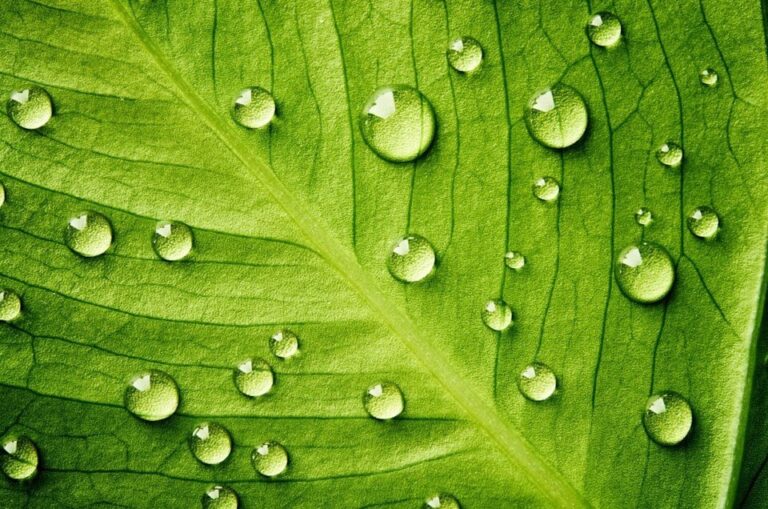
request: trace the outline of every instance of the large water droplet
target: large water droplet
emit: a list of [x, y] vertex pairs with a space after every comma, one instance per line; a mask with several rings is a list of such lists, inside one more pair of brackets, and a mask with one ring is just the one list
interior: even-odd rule
[[270, 339], [269, 344], [271, 352], [277, 357], [283, 359], [287, 359], [293, 357], [298, 352], [299, 344], [299, 339], [297, 335], [288, 329], [282, 329], [273, 334]]
[[178, 222], [174, 222], [162, 221], [157, 224], [155, 230], [153, 237], [153, 247], [157, 255], [161, 258], [168, 261], [175, 261], [180, 260], [188, 256], [192, 249], [193, 245], [193, 235], [191, 229], [185, 224]]
[[126, 389], [124, 400], [126, 409], [137, 417], [147, 421], [158, 421], [168, 418], [176, 411], [179, 401], [179, 394], [177, 385], [171, 376], [161, 371], [149, 371], [133, 379]]
[[482, 310], [481, 315], [483, 323], [492, 330], [501, 332], [507, 330], [513, 323], [513, 312], [510, 306], [504, 301], [500, 299], [487, 301]]
[[6, 289], [0, 289], [0, 321], [5, 322], [9, 322], [19, 317], [21, 310], [21, 299], [14, 291]]
[[12, 92], [7, 104], [7, 111], [11, 119], [20, 127], [30, 130], [38, 129], [46, 124], [52, 116], [53, 110], [51, 97], [45, 90], [36, 86]]
[[505, 254], [505, 265], [512, 270], [519, 271], [523, 269], [526, 263], [525, 257], [522, 253], [515, 251], [510, 251]]
[[658, 161], [662, 164], [668, 167], [673, 168], [679, 167], [683, 159], [683, 150], [680, 145], [672, 141], [668, 141], [659, 148], [656, 154]]
[[478, 69], [483, 60], [483, 50], [478, 41], [470, 37], [459, 37], [450, 42], [447, 51], [447, 58], [450, 65], [457, 71], [464, 73], [470, 73]]
[[557, 84], [550, 89], [537, 95], [533, 100], [526, 111], [525, 118], [529, 132], [534, 139], [545, 146], [558, 149], [566, 148], [573, 145], [583, 137], [588, 124], [588, 115], [586, 105], [581, 95], [575, 90], [567, 85]]
[[388, 267], [389, 271], [393, 277], [403, 282], [410, 283], [420, 282], [428, 278], [434, 272], [436, 257], [435, 252], [431, 244], [423, 237], [416, 235], [408, 235], [397, 242], [393, 248], [388, 261]]
[[252, 453], [251, 458], [252, 464], [255, 470], [260, 474], [267, 477], [275, 477], [286, 471], [289, 460], [287, 450], [279, 443], [275, 441], [268, 441], [255, 448]]
[[537, 402], [546, 400], [552, 396], [556, 390], [557, 384], [556, 376], [550, 367], [544, 364], [537, 362], [533, 362], [523, 369], [518, 379], [518, 387], [522, 395], [528, 399]]
[[605, 47], [612, 47], [616, 45], [620, 42], [622, 33], [622, 26], [619, 18], [609, 12], [599, 12], [591, 17], [586, 28], [588, 37], [592, 43], [598, 46]]
[[193, 455], [201, 462], [205, 464], [212, 465], [218, 464], [226, 460], [230, 454], [232, 447], [231, 438], [229, 432], [222, 426], [216, 423], [210, 422], [204, 422], [197, 426], [193, 431], [190, 440], [190, 448]]
[[708, 206], [699, 206], [687, 217], [687, 225], [690, 232], [697, 237], [707, 240], [714, 238], [718, 232], [719, 228], [719, 217], [715, 210]]
[[271, 123], [275, 117], [276, 105], [274, 99], [271, 93], [260, 87], [254, 86], [242, 90], [236, 99], [233, 106], [232, 115], [235, 121], [242, 126], [251, 129], [258, 129], [263, 128]]
[[712, 68], [705, 68], [700, 71], [699, 76], [700, 82], [704, 85], [708, 87], [714, 87], [717, 85], [719, 78], [717, 71]]
[[693, 418], [691, 406], [685, 398], [676, 392], [669, 391], [652, 396], [648, 399], [643, 417], [643, 425], [650, 438], [660, 445], [670, 446], [678, 444], [687, 437], [692, 426]]
[[6, 196], [6, 191], [5, 187], [1, 182], [0, 184], [0, 207], [4, 205], [5, 204]]
[[462, 509], [457, 499], [450, 494], [440, 493], [428, 498], [425, 502], [423, 508], [426, 509]]
[[388, 382], [381, 382], [368, 388], [363, 396], [363, 402], [366, 412], [372, 417], [379, 420], [387, 420], [392, 419], [401, 414], [404, 408], [404, 398], [401, 390], [396, 384]]
[[37, 472], [39, 460], [37, 447], [32, 440], [25, 436], [15, 436], [11, 435], [3, 438], [0, 450], [0, 468], [7, 477], [13, 480], [20, 481], [31, 479]]
[[641, 226], [646, 227], [650, 225], [653, 221], [653, 215], [651, 210], [645, 207], [642, 207], [636, 211], [634, 215], [636, 223]]
[[234, 371], [234, 381], [236, 386], [241, 393], [250, 397], [258, 397], [267, 394], [272, 388], [274, 381], [274, 375], [271, 366], [264, 360], [260, 358], [252, 358], [240, 363]]
[[533, 193], [536, 198], [544, 202], [549, 203], [554, 201], [559, 197], [560, 189], [560, 185], [558, 181], [552, 177], [546, 176], [535, 180], [533, 187]]
[[66, 243], [71, 250], [80, 255], [86, 257], [94, 257], [103, 254], [111, 245], [113, 236], [111, 224], [107, 218], [99, 213], [91, 211], [85, 211], [73, 217], [69, 220], [65, 236]]
[[672, 288], [675, 278], [675, 269], [669, 254], [665, 249], [657, 244], [648, 242], [643, 242], [625, 247], [618, 255], [615, 266], [615, 274], [618, 285], [624, 294], [631, 300], [641, 303], [650, 303], [657, 302], [664, 298]]
[[433, 141], [436, 126], [434, 114], [431, 104], [418, 90], [405, 85], [398, 85], [379, 89], [375, 92], [363, 110], [360, 122], [362, 135], [369, 147], [381, 158], [394, 162], [405, 162], [414, 160], [425, 152]]
[[202, 498], [202, 509], [237, 509], [239, 504], [238, 498], [236, 492], [230, 488], [219, 485], [215, 485], [206, 490]]

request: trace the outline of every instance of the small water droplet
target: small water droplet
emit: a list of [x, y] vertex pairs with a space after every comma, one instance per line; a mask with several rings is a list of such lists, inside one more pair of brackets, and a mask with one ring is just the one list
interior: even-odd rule
[[203, 509], [237, 509], [239, 504], [238, 498], [235, 491], [225, 486], [217, 485], [210, 487], [204, 494], [202, 498], [202, 505]]
[[382, 382], [369, 387], [363, 395], [363, 402], [366, 412], [372, 417], [379, 420], [387, 420], [392, 419], [401, 414], [404, 408], [404, 399], [402, 391], [396, 384], [389, 382]]
[[258, 86], [254, 86], [242, 90], [234, 102], [232, 113], [233, 119], [239, 124], [244, 127], [252, 129], [257, 129], [264, 128], [272, 122], [275, 116], [276, 106], [274, 98], [270, 92]]
[[548, 147], [559, 149], [570, 147], [581, 139], [586, 131], [588, 123], [588, 115], [586, 105], [581, 95], [575, 90], [567, 85], [557, 84], [550, 89], [537, 95], [530, 104], [525, 113], [526, 124], [531, 135], [538, 142]]
[[31, 479], [37, 472], [39, 460], [38, 451], [34, 442], [29, 438], [23, 435], [17, 436], [10, 435], [3, 438], [0, 450], [0, 468], [7, 477], [13, 480], [20, 481]]
[[158, 421], [168, 418], [176, 411], [179, 401], [179, 393], [177, 385], [171, 376], [163, 372], [153, 370], [142, 374], [131, 381], [125, 392], [124, 403], [127, 410], [139, 418], [148, 421]]
[[622, 26], [618, 17], [609, 12], [600, 12], [593, 15], [590, 19], [586, 28], [588, 37], [593, 44], [606, 48], [615, 46], [620, 42], [622, 34]]
[[712, 68], [705, 68], [700, 71], [699, 76], [700, 82], [704, 85], [708, 87], [714, 87], [717, 85], [719, 78], [717, 71]]
[[71, 250], [80, 255], [86, 257], [95, 257], [103, 254], [111, 246], [113, 235], [111, 224], [105, 216], [99, 213], [91, 211], [84, 211], [69, 219], [68, 225], [65, 236], [66, 243]]
[[398, 85], [379, 89], [375, 92], [363, 110], [360, 122], [363, 138], [372, 151], [382, 158], [392, 162], [405, 162], [414, 160], [425, 152], [432, 143], [436, 127], [434, 112], [430, 103], [419, 91], [407, 85]]
[[656, 154], [658, 161], [662, 164], [668, 167], [673, 168], [679, 167], [682, 162], [684, 154], [681, 146], [673, 141], [668, 141], [659, 148]]
[[232, 447], [231, 438], [229, 432], [222, 426], [216, 423], [210, 422], [203, 422], [194, 429], [190, 438], [190, 448], [193, 455], [201, 462], [205, 464], [212, 465], [218, 464], [226, 460], [230, 454]]
[[505, 265], [512, 270], [519, 271], [523, 269], [526, 263], [525, 256], [519, 252], [515, 251], [510, 251], [505, 254]]
[[549, 203], [554, 201], [559, 197], [560, 189], [560, 185], [558, 181], [552, 177], [546, 176], [535, 180], [533, 187], [533, 193], [536, 198], [544, 202]]
[[618, 285], [626, 297], [636, 302], [643, 303], [652, 303], [657, 302], [664, 298], [672, 288], [675, 278], [675, 269], [669, 254], [664, 248], [657, 244], [649, 242], [642, 242], [638, 244], [629, 245], [620, 252], [615, 263], [615, 274]]
[[6, 196], [6, 192], [5, 187], [1, 182], [0, 184], [0, 207], [4, 205], [5, 204]]
[[281, 329], [271, 336], [269, 343], [271, 352], [277, 357], [283, 359], [288, 359], [294, 356], [298, 352], [299, 344], [299, 339], [297, 335], [288, 329]]
[[643, 415], [643, 424], [647, 433], [651, 439], [659, 445], [670, 446], [678, 444], [687, 437], [692, 426], [693, 416], [691, 406], [683, 396], [673, 391], [667, 391], [650, 397], [647, 402], [645, 411]]
[[391, 275], [398, 280], [407, 283], [414, 283], [423, 281], [433, 274], [435, 268], [436, 258], [435, 252], [431, 244], [424, 238], [418, 235], [408, 235], [397, 242], [393, 248], [388, 261], [388, 268]]
[[424, 504], [424, 509], [462, 509], [457, 499], [452, 495], [445, 493], [439, 493], [427, 499]]
[[636, 223], [641, 226], [646, 227], [650, 225], [653, 221], [653, 216], [651, 210], [645, 207], [642, 207], [636, 211], [634, 215]]
[[547, 365], [537, 362], [533, 362], [523, 369], [518, 379], [518, 386], [519, 390], [523, 396], [532, 401], [544, 401], [551, 397], [555, 392], [557, 385], [556, 375]]
[[11, 119], [20, 127], [30, 130], [38, 129], [48, 123], [52, 116], [53, 110], [52, 101], [50, 95], [43, 89], [33, 85], [32, 87], [12, 92], [7, 104], [7, 111]]
[[152, 244], [157, 255], [161, 258], [167, 261], [175, 261], [183, 259], [189, 255], [193, 247], [193, 235], [191, 229], [183, 223], [177, 222], [162, 221], [157, 224], [153, 236]]
[[21, 310], [21, 298], [14, 291], [6, 289], [0, 289], [0, 321], [5, 322], [9, 322], [19, 317]]
[[457, 71], [463, 73], [470, 73], [478, 69], [483, 60], [483, 50], [479, 42], [473, 38], [465, 36], [459, 37], [450, 42], [447, 51], [447, 58], [450, 65]]
[[275, 441], [268, 441], [255, 448], [252, 453], [251, 458], [252, 464], [255, 470], [260, 474], [267, 477], [275, 477], [285, 472], [287, 468], [289, 460], [287, 450], [279, 443]]
[[484, 306], [482, 310], [481, 317], [484, 324], [492, 330], [501, 332], [507, 330], [513, 323], [513, 312], [510, 306], [504, 301], [499, 298], [494, 300], [489, 300]]
[[257, 397], [265, 395], [272, 389], [274, 381], [274, 375], [271, 366], [264, 360], [260, 358], [252, 358], [240, 363], [234, 371], [234, 381], [236, 386], [241, 393], [250, 397]]
[[699, 206], [687, 217], [687, 225], [690, 232], [697, 237], [707, 240], [714, 238], [717, 234], [719, 229], [719, 217], [715, 210], [708, 206]]

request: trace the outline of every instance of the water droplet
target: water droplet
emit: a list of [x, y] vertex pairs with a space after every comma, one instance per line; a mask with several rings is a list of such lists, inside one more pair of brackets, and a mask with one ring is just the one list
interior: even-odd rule
[[513, 312], [511, 308], [507, 303], [500, 299], [490, 300], [484, 305], [481, 315], [482, 320], [485, 325], [491, 329], [499, 332], [507, 330], [513, 323]]
[[536, 180], [533, 186], [533, 193], [535, 197], [544, 202], [550, 203], [554, 201], [559, 197], [560, 189], [560, 185], [557, 180], [549, 176], [545, 176]]
[[648, 399], [643, 417], [643, 424], [647, 433], [651, 439], [659, 445], [670, 446], [678, 444], [687, 437], [692, 427], [693, 417], [691, 406], [685, 398], [676, 392], [669, 391], [652, 396]]
[[470, 37], [459, 37], [450, 42], [447, 51], [447, 56], [449, 64], [457, 71], [463, 73], [470, 73], [478, 69], [483, 60], [483, 50], [478, 41]]
[[555, 391], [557, 386], [557, 381], [554, 372], [545, 364], [537, 362], [533, 362], [523, 369], [518, 379], [518, 388], [523, 396], [532, 401], [544, 401], [551, 397]]
[[209, 488], [202, 497], [202, 505], [203, 509], [237, 509], [239, 502], [236, 492], [230, 488], [224, 486], [216, 485]]
[[52, 116], [53, 110], [51, 97], [45, 90], [36, 86], [12, 92], [7, 104], [7, 111], [11, 119], [20, 127], [30, 130], [38, 129], [48, 123]]
[[38, 451], [36, 446], [32, 440], [25, 436], [6, 436], [2, 441], [2, 448], [0, 448], [0, 468], [7, 477], [13, 480], [20, 481], [28, 480], [35, 476], [39, 462]]
[[257, 397], [267, 394], [272, 388], [274, 381], [274, 375], [271, 366], [264, 360], [260, 358], [252, 358], [240, 363], [234, 371], [234, 382], [239, 391], [246, 396]]
[[275, 117], [276, 105], [274, 99], [271, 93], [260, 87], [254, 86], [242, 90], [236, 99], [233, 106], [232, 115], [235, 121], [242, 126], [251, 129], [258, 129], [263, 128], [271, 123]]
[[657, 244], [648, 242], [643, 242], [627, 246], [618, 255], [615, 266], [615, 274], [618, 285], [626, 297], [636, 302], [643, 303], [652, 303], [657, 302], [664, 298], [672, 288], [675, 278], [675, 269], [669, 254], [665, 249]]
[[404, 398], [401, 390], [396, 384], [388, 382], [382, 382], [369, 387], [366, 391], [363, 397], [363, 402], [366, 412], [372, 417], [379, 420], [387, 420], [392, 419], [401, 414], [404, 408]]
[[158, 421], [168, 418], [176, 411], [179, 401], [179, 394], [177, 385], [171, 376], [161, 371], [148, 371], [132, 380], [126, 389], [124, 401], [127, 410], [141, 419], [148, 421]]
[[298, 351], [299, 343], [299, 339], [297, 335], [288, 329], [281, 329], [271, 336], [269, 343], [271, 352], [277, 357], [283, 359], [287, 359], [293, 357]]
[[431, 244], [423, 237], [416, 235], [408, 235], [397, 242], [393, 248], [388, 261], [388, 268], [391, 275], [398, 280], [407, 283], [413, 283], [423, 281], [433, 274], [435, 267], [436, 257], [435, 252]]
[[0, 184], [0, 208], [3, 204], [4, 205], [6, 197], [6, 192], [5, 187], [1, 182]]
[[619, 18], [609, 12], [599, 12], [591, 17], [586, 27], [588, 37], [593, 44], [606, 48], [615, 46], [620, 42], [622, 34], [622, 26]]
[[432, 143], [436, 127], [433, 109], [428, 100], [417, 89], [404, 85], [398, 85], [377, 90], [366, 105], [361, 116], [361, 131], [364, 139], [373, 152], [384, 159], [393, 162], [405, 162], [414, 160], [425, 152]]
[[193, 431], [190, 440], [190, 448], [193, 455], [201, 462], [205, 464], [212, 465], [218, 464], [226, 460], [230, 454], [232, 447], [231, 438], [229, 432], [222, 426], [216, 423], [210, 422], [205, 422], [197, 426]]
[[255, 448], [252, 453], [251, 459], [254, 469], [260, 474], [267, 477], [275, 477], [286, 471], [289, 460], [287, 450], [279, 443], [275, 441], [268, 441]]
[[505, 254], [505, 263], [507, 267], [516, 271], [519, 271], [523, 269], [526, 263], [525, 256], [519, 252], [515, 251], [510, 251]]
[[456, 498], [449, 494], [441, 493], [442, 494], [437, 494], [427, 499], [424, 505], [424, 509], [461, 509], [461, 506]]
[[162, 221], [157, 224], [155, 230], [153, 237], [153, 247], [157, 255], [161, 258], [168, 261], [175, 261], [180, 260], [188, 256], [192, 249], [193, 245], [193, 235], [191, 229], [185, 224], [178, 222], [174, 222]]
[[89, 211], [85, 211], [69, 219], [68, 225], [65, 236], [66, 243], [73, 252], [85, 257], [93, 257], [98, 256], [107, 251], [111, 244], [113, 235], [111, 226], [108, 219], [100, 213]]
[[5, 322], [9, 322], [19, 317], [21, 310], [21, 299], [14, 291], [6, 289], [0, 289], [0, 321]]
[[559, 149], [566, 148], [578, 142], [583, 136], [586, 130], [588, 122], [588, 115], [586, 105], [581, 95], [575, 90], [567, 85], [557, 84], [550, 89], [536, 96], [526, 111], [525, 118], [529, 132], [534, 139], [547, 147]]
[[714, 238], [718, 232], [719, 228], [719, 217], [715, 210], [708, 206], [699, 206], [687, 217], [687, 225], [691, 233], [697, 237], [707, 240]]
[[662, 164], [668, 167], [673, 168], [679, 167], [683, 159], [683, 150], [680, 145], [672, 141], [668, 141], [659, 148], [656, 154], [658, 161]]
[[636, 211], [634, 215], [636, 223], [641, 226], [646, 227], [650, 225], [653, 221], [653, 216], [651, 210], [645, 207], [642, 207]]
[[700, 71], [699, 76], [700, 82], [704, 85], [708, 87], [713, 87], [717, 85], [719, 78], [717, 71], [712, 68], [705, 68]]

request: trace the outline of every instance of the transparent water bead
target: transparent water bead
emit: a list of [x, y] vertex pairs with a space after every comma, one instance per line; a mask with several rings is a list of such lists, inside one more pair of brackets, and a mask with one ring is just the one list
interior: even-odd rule
[[12, 121], [20, 127], [29, 130], [34, 130], [44, 126], [51, 119], [53, 112], [52, 100], [49, 94], [43, 89], [36, 86], [11, 92], [7, 105], [7, 112]]
[[588, 125], [588, 114], [586, 105], [582, 96], [576, 90], [566, 85], [558, 84], [549, 89], [535, 96], [525, 113], [526, 124], [529, 132], [536, 141], [550, 148], [561, 149], [572, 146], [582, 138]]
[[538, 362], [534, 362], [525, 367], [520, 374], [518, 381], [518, 388], [523, 396], [532, 401], [540, 402], [549, 399], [555, 392], [557, 385], [556, 375], [547, 365]]
[[186, 258], [190, 253], [193, 247], [193, 237], [192, 230], [185, 224], [178, 222], [161, 221], [157, 224], [152, 239], [153, 248], [158, 256], [167, 261], [177, 261]]
[[440, 493], [428, 498], [425, 502], [423, 508], [426, 509], [462, 509], [457, 499], [452, 495], [444, 493]]
[[95, 257], [101, 255], [107, 251], [111, 245], [113, 236], [112, 228], [108, 219], [103, 215], [97, 212], [89, 211], [84, 211], [69, 219], [68, 226], [65, 235], [65, 242], [72, 251], [84, 257]]
[[510, 251], [505, 254], [505, 265], [509, 268], [513, 270], [518, 271], [522, 270], [525, 266], [526, 262], [526, 258], [522, 253], [515, 251]]
[[388, 261], [388, 270], [395, 279], [407, 283], [415, 283], [423, 281], [434, 273], [436, 261], [436, 255], [434, 249], [428, 240], [418, 235], [408, 235], [397, 242], [391, 252]]
[[270, 339], [269, 344], [271, 352], [277, 357], [283, 359], [288, 359], [294, 356], [298, 352], [299, 346], [299, 339], [297, 335], [288, 329], [282, 329], [273, 334]]
[[394, 418], [401, 414], [404, 408], [404, 399], [402, 391], [396, 384], [388, 382], [380, 382], [368, 388], [363, 396], [363, 404], [366, 411], [371, 417], [380, 420], [389, 420]]
[[402, 162], [413, 161], [427, 151], [433, 140], [436, 128], [434, 112], [430, 103], [419, 91], [407, 85], [397, 85], [378, 89], [373, 95], [364, 108], [360, 120], [361, 132], [366, 143], [379, 157], [392, 162]]
[[675, 280], [675, 268], [668, 252], [658, 244], [647, 242], [629, 245], [620, 252], [617, 258], [614, 270], [617, 283], [624, 295], [635, 302], [644, 303], [653, 303], [661, 300], [670, 292]]
[[589, 21], [586, 28], [588, 37], [592, 43], [598, 46], [607, 48], [616, 46], [620, 42], [622, 34], [622, 25], [618, 17], [609, 12], [599, 12], [592, 16]]
[[158, 421], [168, 418], [176, 411], [179, 401], [179, 393], [177, 385], [171, 376], [163, 372], [154, 370], [145, 373], [132, 380], [125, 392], [124, 403], [127, 410], [138, 418], [148, 421]]
[[21, 298], [14, 291], [7, 289], [0, 289], [0, 321], [5, 322], [9, 322], [19, 317], [21, 312]]
[[240, 363], [234, 371], [234, 381], [237, 388], [242, 394], [251, 397], [257, 397], [265, 395], [272, 389], [274, 382], [274, 375], [271, 366], [264, 360], [260, 358], [252, 358]]
[[684, 155], [682, 147], [678, 144], [672, 141], [668, 141], [659, 148], [656, 154], [658, 161], [665, 166], [672, 168], [680, 167]]
[[220, 485], [216, 485], [209, 488], [204, 494], [202, 498], [202, 505], [203, 509], [237, 509], [239, 504], [237, 493], [230, 488]]
[[228, 458], [232, 449], [232, 444], [229, 432], [222, 426], [216, 423], [210, 422], [206, 422], [200, 424], [194, 429], [190, 438], [190, 450], [197, 460], [205, 464], [212, 465], [219, 464]]
[[650, 209], [643, 207], [636, 211], [634, 215], [636, 223], [641, 226], [646, 227], [650, 225], [653, 221], [653, 215]]
[[689, 402], [681, 395], [672, 391], [667, 391], [650, 397], [647, 402], [645, 411], [643, 415], [643, 424], [648, 435], [653, 441], [660, 445], [667, 446], [677, 445], [687, 437], [693, 424], [693, 413]]
[[0, 207], [1, 207], [5, 204], [6, 196], [6, 192], [5, 187], [1, 182], [0, 184]]
[[469, 73], [473, 72], [479, 68], [483, 60], [483, 49], [479, 42], [473, 38], [466, 36], [455, 38], [449, 43], [447, 51], [447, 59], [452, 68], [461, 73]]
[[39, 456], [37, 448], [34, 442], [29, 438], [20, 434], [19, 436], [6, 436], [2, 441], [2, 446], [0, 449], [0, 468], [7, 477], [12, 480], [19, 481], [29, 480], [36, 475], [39, 462]]
[[545, 203], [551, 203], [558, 199], [560, 191], [560, 185], [558, 181], [552, 177], [546, 176], [535, 180], [533, 187], [533, 193], [536, 198]]
[[708, 87], [714, 87], [718, 84], [719, 76], [716, 70], [712, 68], [705, 68], [700, 71], [699, 75], [699, 79], [702, 84]]
[[234, 102], [232, 113], [233, 119], [241, 126], [251, 129], [260, 129], [266, 127], [273, 121], [276, 110], [276, 106], [274, 98], [270, 92], [258, 86], [254, 86], [242, 90]]
[[253, 450], [251, 457], [252, 464], [255, 470], [260, 474], [267, 477], [275, 477], [285, 472], [287, 468], [289, 459], [287, 451], [281, 444], [275, 441], [269, 441], [260, 445]]
[[481, 317], [484, 324], [489, 328], [495, 331], [501, 332], [510, 328], [513, 323], [513, 312], [510, 306], [504, 301], [500, 299], [488, 300], [482, 310]]
[[717, 212], [712, 208], [708, 206], [701, 206], [693, 210], [687, 219], [687, 225], [689, 230], [693, 235], [702, 239], [709, 240], [715, 237], [718, 233], [720, 221]]

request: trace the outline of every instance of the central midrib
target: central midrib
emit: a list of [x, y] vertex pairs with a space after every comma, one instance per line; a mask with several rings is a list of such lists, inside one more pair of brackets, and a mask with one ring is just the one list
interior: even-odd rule
[[444, 355], [429, 342], [422, 339], [414, 322], [379, 290], [375, 282], [363, 269], [352, 252], [338, 241], [308, 207], [281, 182], [267, 164], [251, 150], [233, 130], [191, 87], [138, 24], [132, 15], [119, 0], [111, 0], [112, 5], [127, 27], [132, 31], [158, 67], [173, 83], [184, 102], [203, 119], [211, 130], [243, 164], [247, 171], [261, 183], [265, 189], [299, 228], [318, 254], [346, 280], [381, 318], [466, 413], [496, 444], [503, 454], [521, 468], [523, 474], [555, 505], [561, 507], [590, 507], [585, 499], [559, 472], [538, 455], [532, 445], [500, 416], [494, 407], [490, 405], [463, 380]]

